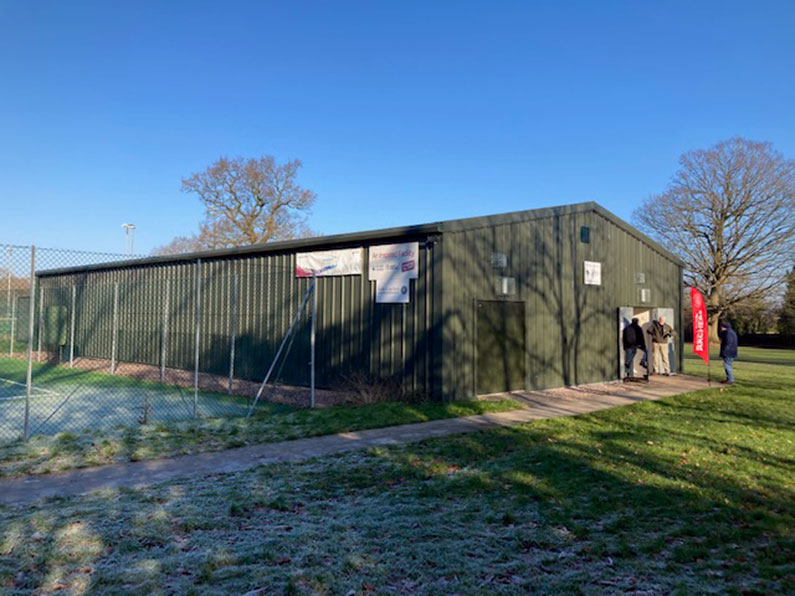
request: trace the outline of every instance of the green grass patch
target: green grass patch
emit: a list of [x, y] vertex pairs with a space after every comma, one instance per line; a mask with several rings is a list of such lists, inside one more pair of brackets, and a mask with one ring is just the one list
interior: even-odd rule
[[[738, 384], [571, 418], [543, 420], [515, 427], [352, 453], [295, 464], [273, 464], [240, 473], [185, 480], [142, 490], [110, 491], [32, 506], [0, 509], [0, 584], [6, 593], [19, 596], [61, 589], [101, 595], [122, 593], [237, 594], [260, 588], [267, 594], [413, 594], [436, 595], [471, 594], [795, 594], [795, 475], [795, 353], [740, 349], [744, 357], [735, 366]], [[697, 361], [687, 360], [688, 370], [701, 374]]]

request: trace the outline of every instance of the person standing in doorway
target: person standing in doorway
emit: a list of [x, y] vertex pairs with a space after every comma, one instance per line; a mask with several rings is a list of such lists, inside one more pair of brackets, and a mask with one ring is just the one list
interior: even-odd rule
[[638, 349], [643, 350], [643, 358], [640, 366], [647, 367], [647, 356], [644, 335], [637, 318], [633, 318], [631, 324], [625, 328], [622, 334], [622, 341], [625, 352], [625, 377], [634, 377], [634, 360]]
[[724, 368], [726, 375], [726, 380], [721, 382], [727, 384], [734, 384], [733, 361], [738, 356], [738, 337], [736, 333], [729, 322], [722, 322], [720, 326], [720, 356], [723, 361]]
[[651, 336], [652, 340], [653, 374], [662, 374], [669, 377], [671, 372], [668, 352], [668, 344], [669, 338], [673, 337], [674, 331], [672, 327], [666, 323], [666, 318], [661, 316], [649, 326], [647, 333]]

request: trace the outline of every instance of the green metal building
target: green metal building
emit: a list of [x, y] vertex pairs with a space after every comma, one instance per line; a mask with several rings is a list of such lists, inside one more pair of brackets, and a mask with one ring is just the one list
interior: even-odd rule
[[[354, 374], [398, 383], [404, 392], [446, 400], [467, 399], [479, 394], [616, 380], [621, 376], [620, 330], [631, 315], [647, 320], [664, 313], [676, 329], [682, 329], [683, 264], [677, 257], [594, 202], [383, 230], [277, 242], [254, 246], [39, 272], [40, 319], [58, 331], [43, 335], [58, 339], [49, 350], [72, 351], [76, 356], [193, 370], [197, 352], [200, 371], [261, 381], [312, 279], [296, 276], [297, 253], [362, 247], [363, 274], [318, 277], [317, 348], [317, 384], [332, 389]], [[371, 246], [417, 242], [416, 278], [410, 281], [407, 304], [377, 303], [376, 282], [369, 280], [367, 263]], [[285, 383], [308, 385], [308, 316], [301, 317], [284, 374]], [[682, 369], [682, 335], [672, 345], [675, 367]]]

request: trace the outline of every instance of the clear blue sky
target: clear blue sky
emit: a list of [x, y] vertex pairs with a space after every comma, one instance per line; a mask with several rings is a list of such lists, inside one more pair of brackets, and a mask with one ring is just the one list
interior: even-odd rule
[[319, 194], [310, 225], [321, 233], [336, 233], [593, 200], [628, 220], [635, 203], [665, 187], [682, 152], [737, 135], [771, 142], [788, 157], [795, 155], [795, 2], [409, 2], [45, 2], [0, 0], [0, 241], [122, 252], [124, 220], [137, 224], [136, 253], [194, 231], [202, 215], [197, 199], [179, 192], [181, 178], [203, 168], [220, 156], [276, 155], [277, 159], [302, 158], [301, 182]]

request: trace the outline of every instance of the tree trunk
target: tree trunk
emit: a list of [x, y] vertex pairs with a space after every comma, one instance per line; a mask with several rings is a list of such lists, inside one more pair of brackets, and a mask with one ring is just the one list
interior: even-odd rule
[[711, 343], [718, 343], [719, 341], [718, 329], [719, 321], [719, 317], [718, 313], [713, 313], [708, 316], [709, 339]]
[[717, 286], [710, 291], [708, 299], [708, 320], [709, 338], [710, 342], [719, 342], [718, 329], [719, 321], [721, 313], [720, 306], [720, 289]]

